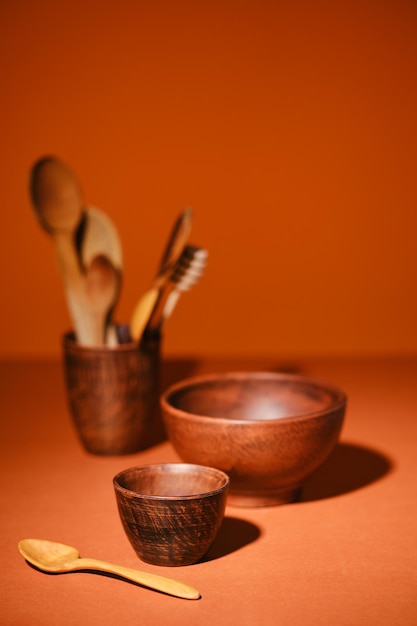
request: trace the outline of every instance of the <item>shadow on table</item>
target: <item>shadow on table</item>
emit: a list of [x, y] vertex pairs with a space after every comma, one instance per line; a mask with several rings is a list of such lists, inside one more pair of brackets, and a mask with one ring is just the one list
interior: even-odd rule
[[[159, 394], [163, 392], [166, 388], [175, 383], [186, 378], [192, 377], [198, 369], [198, 360], [194, 359], [164, 359], [161, 363], [159, 385]], [[167, 440], [167, 436], [163, 421], [158, 398], [156, 404], [152, 423], [150, 426], [146, 448], [150, 448]]]
[[350, 443], [339, 443], [326, 461], [312, 476], [305, 484], [300, 502], [318, 500], [337, 496], [360, 489], [382, 478], [393, 470], [393, 463], [389, 458], [376, 450]]
[[229, 516], [226, 516], [212, 546], [201, 562], [206, 562], [220, 558], [238, 550], [248, 544], [256, 540], [261, 534], [259, 528], [255, 525], [247, 521]]

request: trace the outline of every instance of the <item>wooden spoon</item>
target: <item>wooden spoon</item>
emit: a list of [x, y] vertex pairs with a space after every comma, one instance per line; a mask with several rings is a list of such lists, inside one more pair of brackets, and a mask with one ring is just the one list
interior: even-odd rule
[[167, 594], [186, 599], [197, 599], [201, 597], [199, 592], [187, 584], [154, 574], [104, 562], [99, 560], [87, 558], [81, 558], [77, 549], [73, 547], [59, 543], [38, 539], [24, 539], [19, 542], [18, 547], [20, 553], [29, 563], [42, 570], [48, 572], [60, 573], [83, 570], [95, 570], [118, 575], [126, 579]]
[[93, 322], [89, 314], [88, 301], [85, 284], [78, 258], [75, 243], [75, 233], [83, 217], [83, 203], [81, 190], [76, 179], [70, 170], [64, 164], [54, 157], [44, 157], [35, 163], [32, 169], [30, 179], [30, 193], [35, 212], [42, 227], [50, 234], [54, 242], [60, 271], [63, 281], [70, 314], [78, 342], [85, 345], [94, 345], [94, 331]]
[[97, 343], [111, 345], [117, 344], [117, 339], [115, 335], [112, 331], [111, 319], [112, 313], [116, 303], [120, 289], [120, 270], [116, 269], [108, 258], [102, 255], [98, 255], [92, 259], [87, 268], [85, 276], [87, 293], [91, 312], [96, 329], [95, 333]]
[[191, 209], [187, 209], [181, 213], [175, 222], [166, 246], [156, 275], [151, 286], [141, 298], [134, 309], [130, 324], [130, 333], [133, 340], [138, 341], [142, 338], [143, 333], [154, 311], [157, 309], [161, 293], [164, 287], [169, 280], [177, 262], [181, 255], [187, 242], [191, 230], [193, 218], [193, 214]]
[[117, 270], [121, 271], [123, 263], [122, 247], [117, 229], [109, 216], [99, 209], [94, 207], [89, 206], [86, 210], [84, 231], [80, 245], [80, 256], [83, 267], [87, 268], [95, 257], [100, 256], [108, 257], [107, 258]]
[[92, 207], [87, 207], [80, 235], [79, 250], [80, 261], [85, 272], [87, 281], [89, 297], [95, 322], [97, 326], [96, 332], [102, 343], [115, 346], [118, 342], [114, 325], [112, 323], [112, 315], [120, 292], [122, 276], [123, 259], [121, 242], [116, 228], [109, 216], [99, 209]]
[[30, 175], [29, 191], [34, 209], [42, 228], [54, 237], [61, 233], [68, 237], [73, 238], [77, 228], [81, 221], [84, 213], [82, 196], [80, 188], [71, 171], [61, 162], [53, 157], [44, 157], [36, 162], [32, 168]]

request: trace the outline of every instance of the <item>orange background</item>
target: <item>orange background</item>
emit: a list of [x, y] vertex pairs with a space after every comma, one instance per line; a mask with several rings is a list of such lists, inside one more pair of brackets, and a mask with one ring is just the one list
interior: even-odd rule
[[126, 322], [140, 294], [149, 286], [174, 218], [188, 205], [195, 210], [192, 242], [209, 248], [210, 258], [206, 275], [191, 293], [184, 295], [165, 331], [165, 353], [182, 354], [370, 355], [417, 353], [417, 255], [416, 164], [417, 126], [417, 4], [411, 0], [327, 2], [255, 0], [141, 0], [49, 2], [5, 1], [0, 4], [1, 28], [1, 249], [0, 357], [53, 356], [60, 351], [59, 336], [70, 325], [51, 241], [35, 221], [27, 193], [27, 176], [32, 163], [43, 154], [56, 154], [71, 166], [82, 181], [87, 202], [108, 212], [118, 227], [124, 247], [125, 276], [116, 318]]

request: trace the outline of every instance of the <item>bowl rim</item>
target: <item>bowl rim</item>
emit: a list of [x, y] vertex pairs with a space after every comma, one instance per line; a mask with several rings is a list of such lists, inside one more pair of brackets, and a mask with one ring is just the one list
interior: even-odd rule
[[[230, 371], [232, 372], [204, 374], [185, 378], [167, 387], [160, 397], [160, 405], [164, 413], [168, 413], [187, 419], [191, 417], [196, 421], [218, 423], [225, 425], [239, 424], [254, 425], [262, 425], [303, 421], [319, 417], [346, 407], [347, 399], [347, 394], [337, 386], [317, 378], [291, 373], [263, 371]], [[169, 400], [170, 396], [178, 391], [196, 386], [200, 384], [220, 380], [243, 380], [248, 378], [255, 379], [287, 380], [312, 385], [328, 392], [335, 397], [335, 401], [324, 409], [301, 414], [264, 420], [248, 419], [231, 419], [224, 417], [216, 417], [188, 412], [173, 406]]]
[[[165, 463], [153, 463], [133, 466], [120, 471], [113, 477], [113, 483], [115, 491], [125, 494], [129, 494], [138, 499], [154, 500], [159, 501], [169, 501], [176, 502], [184, 500], [192, 500], [211, 497], [211, 496], [222, 493], [228, 489], [230, 485], [230, 478], [227, 473], [220, 469], [213, 467], [194, 463], [178, 462], [167, 462]], [[206, 474], [207, 470], [212, 474], [216, 474], [220, 476], [224, 479], [224, 484], [219, 488], [208, 491], [199, 492], [187, 495], [177, 495], [173, 496], [165, 495], [155, 495], [143, 493], [129, 489], [119, 483], [120, 478], [124, 477], [128, 474], [142, 470], [152, 469], [174, 467], [177, 469], [186, 468], [197, 468], [200, 472], [203, 468]]]

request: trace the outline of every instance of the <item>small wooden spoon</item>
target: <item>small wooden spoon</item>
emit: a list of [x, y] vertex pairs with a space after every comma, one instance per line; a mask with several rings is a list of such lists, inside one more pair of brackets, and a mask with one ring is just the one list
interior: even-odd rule
[[73, 547], [59, 543], [38, 539], [24, 539], [19, 542], [18, 547], [20, 553], [29, 563], [42, 570], [47, 572], [60, 573], [83, 570], [94, 570], [114, 574], [147, 587], [167, 594], [186, 599], [197, 599], [201, 597], [199, 592], [187, 584], [157, 575], [89, 558], [81, 558], [77, 549]]
[[120, 272], [105, 255], [97, 255], [90, 261], [85, 274], [87, 294], [96, 330], [96, 343], [100, 345], [103, 344], [113, 345], [118, 342], [111, 336], [111, 317], [119, 294], [121, 281]]
[[117, 337], [112, 320], [112, 315], [118, 299], [121, 287], [123, 262], [122, 247], [118, 232], [110, 217], [100, 210], [93, 207], [87, 207], [82, 226], [82, 230], [79, 245], [79, 255], [81, 264], [85, 272], [89, 297], [96, 326], [96, 336], [101, 344], [114, 345], [118, 343]]

